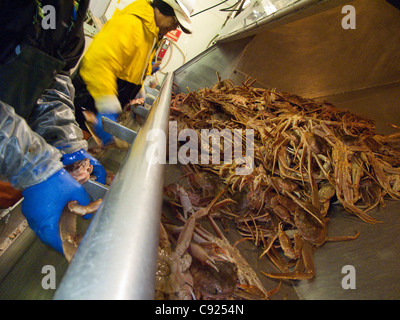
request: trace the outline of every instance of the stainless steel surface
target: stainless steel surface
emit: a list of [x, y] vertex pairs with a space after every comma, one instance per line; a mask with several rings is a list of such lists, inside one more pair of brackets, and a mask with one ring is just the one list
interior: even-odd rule
[[356, 30], [343, 30], [341, 23], [345, 15], [341, 13], [342, 6], [336, 7], [315, 15], [258, 33], [244, 51], [241, 60], [236, 66], [237, 75], [247, 74], [257, 79], [262, 86], [292, 93], [311, 98], [333, 95], [351, 91], [364, 89], [400, 81], [400, 12], [384, 0], [355, 0], [350, 3], [356, 9]]
[[102, 123], [104, 131], [109, 133], [118, 138], [131, 144], [133, 144], [137, 136], [137, 132], [136, 132], [109, 119], [105, 117], [102, 117]]
[[154, 102], [158, 95], [158, 90], [151, 88], [147, 86], [144, 86], [143, 89], [145, 97], [144, 96], [144, 101], [143, 105], [132, 105], [131, 108], [132, 109], [134, 113], [138, 115], [144, 119], [146, 119], [149, 113]]
[[216, 39], [216, 41], [230, 41], [247, 37], [265, 31], [266, 29], [273, 28], [307, 17], [326, 10], [330, 8], [339, 6], [354, 0], [299, 0], [297, 1], [292, 1], [282, 7], [269, 6], [265, 6], [262, 1], [253, 7], [249, 7], [242, 13], [234, 19], [228, 22], [224, 28], [220, 31], [220, 35]]
[[[139, 105], [135, 105], [131, 107], [134, 113], [140, 116], [145, 119], [146, 119], [150, 111], [150, 108], [146, 108], [145, 106]], [[149, 100], [151, 101], [147, 101], [152, 105], [154, 101], [153, 100]]]
[[27, 222], [25, 218], [22, 214], [19, 209], [24, 198], [22, 198], [12, 206], [6, 209], [0, 211], [0, 258], [2, 255], [16, 239], [27, 227]]
[[216, 83], [217, 79], [217, 72], [222, 79], [231, 78], [236, 71], [237, 64], [238, 64], [247, 45], [251, 42], [251, 38], [246, 38], [246, 39], [215, 45], [202, 53], [188, 62], [183, 66], [175, 71], [175, 78], [174, 83], [179, 87], [181, 92], [187, 92], [186, 88], [193, 90], [197, 90], [205, 87], [209, 87]]
[[147, 134], [152, 130], [166, 134], [168, 129], [168, 122], [172, 83], [172, 75], [168, 75], [164, 83], [159, 96], [125, 160], [87, 232], [55, 295], [54, 299], [153, 299], [155, 290], [155, 277], [162, 195], [164, 172], [164, 165], [153, 161], [157, 151], [152, 142], [148, 141]]
[[[314, 257], [316, 266], [316, 277], [309, 281], [300, 281], [295, 284], [295, 288], [301, 299], [314, 300], [340, 300], [349, 299], [353, 300], [386, 299], [400, 299], [400, 275], [398, 271], [398, 264], [400, 260], [400, 245], [398, 240], [400, 235], [400, 213], [398, 201], [388, 201], [385, 209], [375, 210], [371, 215], [378, 219], [383, 220], [384, 224], [374, 225], [367, 224], [343, 211], [340, 207], [336, 206], [331, 210], [328, 231], [328, 236], [353, 235], [357, 231], [361, 233], [357, 240], [345, 242], [328, 242], [315, 251]], [[345, 277], [349, 271], [342, 272], [344, 266], [354, 267], [354, 289], [343, 287], [341, 281], [346, 281]]]
[[[55, 290], [49, 289], [45, 290], [42, 286], [42, 280], [47, 274], [42, 272], [44, 266], [53, 266], [56, 285], [58, 285], [68, 265], [67, 261], [62, 254], [44, 244], [34, 233], [28, 226], [13, 242], [0, 257], [0, 300], [47, 300], [52, 298]], [[20, 217], [25, 220], [21, 212], [21, 204], [19, 203], [12, 211], [12, 215]]]
[[90, 180], [87, 181], [87, 182], [83, 184], [83, 186], [88, 193], [95, 202], [98, 199], [104, 199], [105, 196], [108, 190], [108, 187], [98, 182]]
[[329, 101], [339, 108], [342, 108], [350, 110], [355, 113], [367, 116], [376, 121], [376, 132], [382, 134], [392, 134], [398, 132], [398, 131], [388, 124], [395, 124], [399, 125], [400, 121], [400, 81], [392, 83], [383, 85], [360, 90], [357, 90], [319, 98], [316, 100], [325, 101]]
[[146, 106], [151, 107], [153, 104], [158, 95], [158, 90], [156, 89], [145, 86], [144, 85], [145, 97], [145, 105], [148, 105]]
[[192, 90], [210, 86], [216, 82], [215, 72], [219, 72], [222, 79], [231, 78], [238, 84], [248, 75], [258, 80], [255, 85], [294, 93], [309, 98], [329, 96], [394, 83], [400, 80], [400, 12], [384, 0], [354, 0], [349, 3], [356, 8], [356, 30], [343, 30], [341, 23], [344, 16], [341, 5], [310, 16], [281, 25], [258, 29], [251, 37], [241, 39], [231, 38], [224, 40], [195, 58], [176, 71], [177, 84], [184, 93], [187, 87]]

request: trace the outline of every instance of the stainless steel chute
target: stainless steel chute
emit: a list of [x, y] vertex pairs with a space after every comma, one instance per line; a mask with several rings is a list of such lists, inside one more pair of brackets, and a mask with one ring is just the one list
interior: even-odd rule
[[[376, 122], [377, 133], [388, 134], [397, 132], [388, 123], [400, 125], [400, 106], [398, 98], [400, 94], [400, 11], [384, 0], [371, 1], [365, 0], [349, 1], [297, 1], [298, 5], [304, 5], [300, 12], [293, 12], [288, 8], [253, 23], [250, 27], [243, 22], [243, 27], [221, 36], [215, 45], [176, 71], [175, 82], [184, 93], [187, 86], [190, 91], [213, 86], [217, 81], [216, 72], [223, 79], [230, 79], [238, 85], [248, 76], [257, 80], [253, 86], [274, 89], [281, 92], [289, 92], [308, 98], [331, 102], [337, 107], [368, 116]], [[338, 204], [332, 207], [327, 236], [354, 235], [357, 230], [361, 234], [357, 240], [346, 242], [328, 242], [315, 251], [316, 276], [312, 280], [293, 282], [293, 287], [299, 299], [400, 299], [400, 276], [396, 270], [400, 255], [400, 206], [398, 201], [389, 201], [383, 206], [370, 213], [385, 223], [376, 225], [370, 225], [347, 213]], [[356, 13], [356, 29], [344, 29], [341, 22], [345, 15], [341, 11], [345, 4], [353, 5]], [[356, 288], [352, 289], [343, 284], [347, 278], [349, 267], [354, 267]], [[260, 268], [260, 260], [252, 259], [252, 267]]]

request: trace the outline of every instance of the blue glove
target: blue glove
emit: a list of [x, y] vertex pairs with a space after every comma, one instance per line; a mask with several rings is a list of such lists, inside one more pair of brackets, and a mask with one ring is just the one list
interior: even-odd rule
[[102, 140], [104, 146], [105, 145], [106, 145], [113, 141], [114, 137], [110, 134], [104, 131], [103, 128], [101, 119], [103, 116], [113, 121], [117, 122], [117, 121], [119, 114], [117, 113], [97, 113], [96, 117], [98, 121], [97, 122], [94, 126], [94, 130], [95, 130], [97, 136]]
[[99, 161], [92, 156], [83, 149], [82, 149], [73, 153], [65, 154], [62, 156], [61, 160], [64, 165], [64, 166], [69, 165], [77, 161], [87, 158], [89, 159], [90, 163], [93, 167], [93, 175], [95, 175], [97, 179], [95, 180], [98, 182], [104, 184], [106, 183], [106, 171]]
[[24, 199], [22, 203], [22, 212], [26, 218], [30, 227], [43, 242], [51, 246], [63, 254], [62, 243], [59, 232], [59, 220], [63, 210], [69, 201], [76, 200], [82, 205], [88, 205], [90, 201], [89, 195], [86, 191], [65, 169], [61, 169], [49, 178], [42, 182], [25, 189], [22, 193]]
[[152, 64], [152, 70], [151, 74], [153, 74], [159, 70], [160, 68], [161, 61], [157, 62], [152, 61], [154, 62], [150, 63]]

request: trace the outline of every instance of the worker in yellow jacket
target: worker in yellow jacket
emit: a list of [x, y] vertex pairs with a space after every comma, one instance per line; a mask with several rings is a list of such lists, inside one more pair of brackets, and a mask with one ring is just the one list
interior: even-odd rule
[[[81, 63], [79, 73], [86, 85], [86, 89], [94, 100], [94, 104], [97, 112], [98, 125], [94, 128], [105, 145], [112, 140], [111, 136], [103, 131], [101, 125], [101, 117], [105, 116], [115, 121], [122, 110], [121, 105], [123, 106], [136, 96], [146, 76], [151, 73], [152, 67], [151, 62], [154, 55], [156, 46], [165, 34], [180, 27], [184, 33], [192, 33], [190, 15], [193, 11], [194, 0], [136, 0], [122, 10], [115, 12], [113, 16], [95, 37], [87, 52], [84, 56]], [[76, 107], [90, 108], [90, 104], [87, 100], [84, 105], [76, 101]], [[79, 98], [79, 87], [77, 89]]]

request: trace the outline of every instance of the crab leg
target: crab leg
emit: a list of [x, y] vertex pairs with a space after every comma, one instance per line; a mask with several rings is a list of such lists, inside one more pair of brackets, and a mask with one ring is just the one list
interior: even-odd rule
[[203, 264], [205, 264], [213, 268], [214, 269], [218, 272], [219, 272], [218, 268], [217, 268], [213, 259], [213, 258], [208, 255], [208, 254], [200, 245], [193, 242], [191, 242], [189, 246], [190, 251], [192, 255], [196, 258]]
[[[302, 255], [296, 264], [295, 270], [293, 272], [277, 273], [266, 273], [262, 271], [260, 272], [267, 276], [274, 279], [303, 280], [308, 280], [313, 278], [315, 273], [315, 268], [312, 251], [312, 247], [307, 241], [303, 241], [302, 250]], [[304, 271], [299, 271], [303, 267], [304, 265]]]
[[102, 199], [98, 199], [98, 200], [93, 202], [86, 206], [80, 205], [76, 200], [68, 202], [68, 207], [71, 212], [81, 216], [85, 216], [84, 215], [96, 212], [100, 206], [102, 202]]

